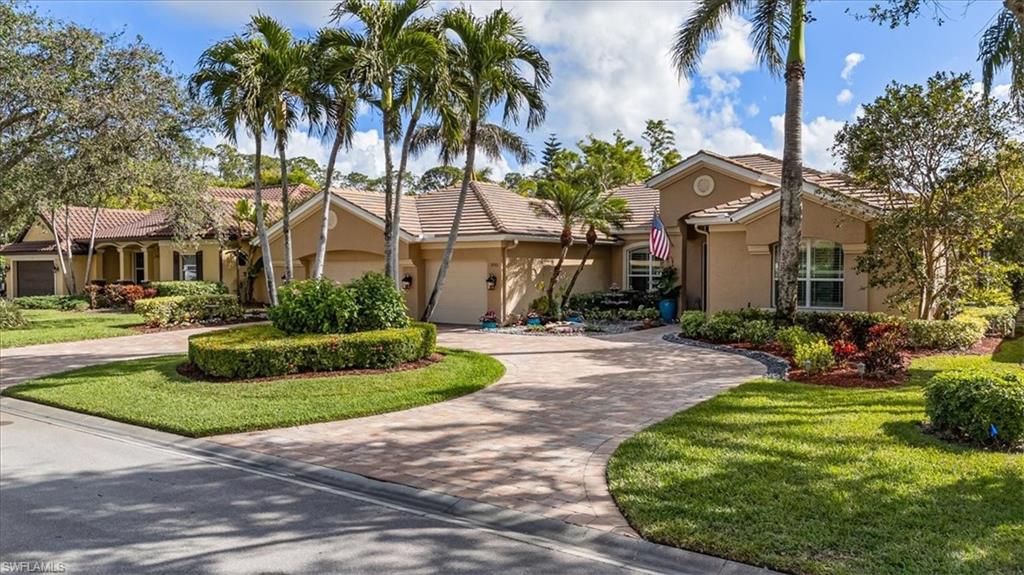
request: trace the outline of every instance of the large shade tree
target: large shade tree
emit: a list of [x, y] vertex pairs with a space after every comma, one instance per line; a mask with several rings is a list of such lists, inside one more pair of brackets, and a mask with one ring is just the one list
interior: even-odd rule
[[771, 74], [784, 76], [786, 89], [783, 139], [783, 160], [780, 191], [780, 242], [778, 254], [779, 282], [777, 309], [781, 319], [791, 322], [795, 316], [798, 294], [799, 250], [802, 233], [802, 188], [803, 184], [802, 133], [802, 116], [805, 69], [805, 23], [807, 19], [806, 0], [700, 0], [692, 15], [679, 30], [672, 48], [674, 62], [680, 74], [692, 74], [698, 71], [705, 45], [718, 35], [727, 19], [744, 14], [751, 20], [751, 41], [759, 61]]
[[[423, 314], [424, 321], [430, 319], [439, 301], [453, 253], [469, 188], [475, 173], [475, 161], [480, 130], [493, 106], [502, 105], [504, 122], [516, 121], [525, 106], [528, 130], [542, 123], [546, 110], [543, 93], [550, 81], [550, 66], [538, 49], [527, 41], [525, 32], [519, 21], [505, 10], [499, 9], [483, 17], [477, 17], [467, 8], [457, 8], [443, 14], [443, 26], [453, 37], [449, 51], [451, 92], [458, 108], [451, 120], [459, 119], [465, 130], [445, 129], [446, 139], [460, 141], [465, 133], [465, 164], [458, 202], [436, 279]], [[524, 66], [530, 73], [525, 75]]]
[[221, 133], [235, 144], [239, 126], [251, 135], [255, 143], [255, 158], [253, 164], [254, 207], [261, 249], [267, 292], [271, 305], [277, 305], [276, 280], [266, 225], [266, 214], [263, 208], [261, 170], [263, 137], [275, 103], [271, 97], [273, 93], [263, 82], [270, 75], [259, 66], [268, 46], [260, 38], [255, 17], [248, 26], [244, 35], [236, 35], [216, 43], [204, 51], [199, 59], [196, 70], [190, 78], [190, 93], [208, 106], [216, 117]]

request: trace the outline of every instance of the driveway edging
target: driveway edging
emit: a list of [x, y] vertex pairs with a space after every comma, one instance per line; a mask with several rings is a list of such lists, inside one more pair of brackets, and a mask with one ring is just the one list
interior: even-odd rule
[[764, 365], [767, 370], [767, 377], [773, 379], [787, 380], [790, 367], [789, 362], [782, 358], [769, 353], [755, 350], [746, 350], [726, 345], [722, 345], [686, 338], [674, 333], [664, 335], [662, 339], [672, 343], [738, 355], [757, 361]]
[[318, 485], [344, 492], [339, 495], [366, 500], [422, 515], [445, 516], [449, 519], [506, 534], [523, 536], [542, 546], [571, 553], [600, 557], [603, 561], [653, 573], [722, 574], [749, 575], [774, 573], [768, 569], [571, 524], [554, 519], [428, 490], [371, 478], [357, 474], [199, 439], [190, 438], [3, 396], [0, 400], [1, 411], [127, 441], [139, 443], [273, 478], [314, 487]]

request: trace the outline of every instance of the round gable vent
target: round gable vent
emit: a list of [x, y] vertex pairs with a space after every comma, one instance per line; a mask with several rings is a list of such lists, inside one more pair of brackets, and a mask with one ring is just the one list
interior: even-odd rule
[[338, 217], [335, 211], [329, 211], [328, 222], [328, 229], [333, 230], [336, 226], [338, 222]]
[[693, 187], [694, 192], [699, 196], [708, 196], [714, 191], [715, 183], [714, 179], [709, 175], [700, 175], [694, 180]]

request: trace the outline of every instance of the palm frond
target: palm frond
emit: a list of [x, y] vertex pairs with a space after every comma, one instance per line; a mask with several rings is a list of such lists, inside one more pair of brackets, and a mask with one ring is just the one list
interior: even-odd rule
[[717, 36], [727, 18], [736, 14], [748, 4], [748, 0], [701, 0], [692, 14], [678, 31], [671, 50], [673, 62], [680, 77], [694, 74], [698, 71], [701, 57], [707, 44]]

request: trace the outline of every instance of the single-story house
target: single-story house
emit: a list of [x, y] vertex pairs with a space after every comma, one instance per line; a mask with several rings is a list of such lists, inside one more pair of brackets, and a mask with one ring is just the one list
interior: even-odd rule
[[[650, 290], [665, 263], [651, 256], [648, 247], [650, 222], [657, 208], [672, 240], [672, 264], [680, 271], [682, 308], [714, 310], [773, 306], [774, 251], [778, 241], [778, 213], [781, 160], [761, 153], [727, 157], [702, 150], [643, 183], [614, 190], [628, 201], [633, 213], [630, 224], [609, 236], [601, 236], [575, 288], [577, 293], [619, 286], [626, 289]], [[518, 195], [493, 183], [474, 182], [468, 197], [453, 260], [434, 320], [443, 323], [473, 323], [488, 309], [502, 316], [529, 311], [530, 302], [541, 294], [559, 253], [559, 225], [536, 208], [537, 199]], [[856, 272], [854, 262], [870, 241], [872, 221], [883, 208], [883, 194], [854, 186], [841, 175], [804, 168], [804, 244], [800, 280], [801, 307], [810, 309], [885, 311], [885, 292], [868, 286], [868, 278]], [[93, 277], [107, 279], [218, 279], [233, 287], [234, 263], [211, 238], [193, 253], [180, 251], [169, 237], [165, 214], [105, 209]], [[400, 228], [400, 274], [406, 281], [406, 301], [413, 316], [423, 310], [439, 266], [458, 197], [458, 187], [403, 198]], [[332, 192], [326, 276], [344, 282], [383, 266], [384, 198], [380, 193], [338, 188]], [[51, 236], [41, 221], [0, 251], [10, 261], [9, 294], [62, 292]], [[320, 196], [299, 186], [291, 217], [296, 277], [310, 275], [318, 241]], [[269, 227], [272, 259], [279, 276], [284, 268], [281, 221]], [[585, 250], [584, 229], [579, 229], [567, 259], [565, 274], [573, 274]], [[251, 194], [251, 190], [211, 189], [211, 196], [222, 201]], [[76, 246], [88, 237], [88, 228], [75, 227]], [[264, 191], [268, 200], [279, 203], [279, 188]], [[261, 280], [256, 287], [257, 297], [266, 298]], [[83, 252], [74, 256], [84, 272]]]

